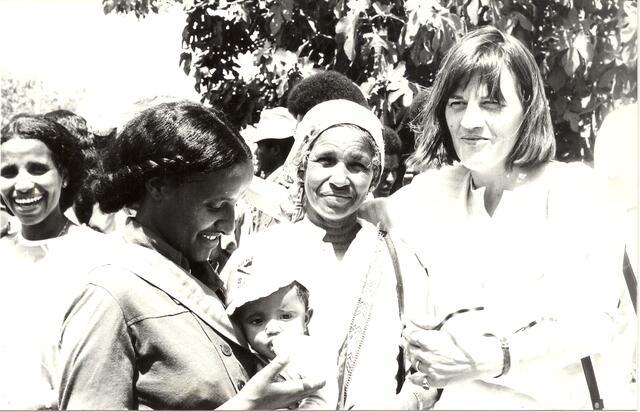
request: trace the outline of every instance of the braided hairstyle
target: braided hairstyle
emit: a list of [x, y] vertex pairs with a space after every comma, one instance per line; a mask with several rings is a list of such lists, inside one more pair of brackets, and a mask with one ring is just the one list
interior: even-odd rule
[[251, 160], [251, 151], [239, 134], [229, 125], [222, 112], [189, 101], [179, 101], [159, 104], [141, 112], [128, 122], [107, 150], [103, 164], [104, 172], [98, 177], [95, 189], [95, 195], [102, 211], [106, 213], [115, 212], [126, 206], [130, 207], [143, 199], [145, 192], [145, 183], [151, 177], [169, 177], [179, 180], [194, 174], [204, 174], [224, 169]]
[[4, 126], [0, 132], [0, 144], [16, 138], [25, 139], [35, 139], [44, 143], [51, 152], [54, 163], [59, 171], [67, 171], [67, 186], [62, 188], [59, 202], [60, 208], [63, 212], [72, 205], [75, 196], [87, 177], [87, 172], [80, 142], [72, 136], [68, 130], [61, 125], [40, 115], [18, 114], [11, 119], [8, 124]]

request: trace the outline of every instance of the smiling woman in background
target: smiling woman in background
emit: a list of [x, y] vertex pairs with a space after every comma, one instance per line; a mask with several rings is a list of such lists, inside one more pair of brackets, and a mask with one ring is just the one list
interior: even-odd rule
[[422, 132], [418, 135], [413, 164], [424, 170], [432, 166], [444, 166], [424, 172], [388, 199], [376, 199], [364, 207], [362, 213], [374, 221], [383, 221], [390, 231], [414, 247], [430, 275], [430, 313], [406, 329], [404, 334], [409, 355], [415, 367], [426, 375], [428, 385], [445, 389], [436, 409], [590, 409], [592, 405], [579, 359], [591, 354], [603, 398], [613, 407], [616, 395], [611, 391], [625, 376], [622, 366], [604, 355], [614, 339], [621, 316], [620, 299], [627, 300], [621, 274], [622, 246], [610, 220], [590, 169], [583, 165], [554, 162], [555, 140], [542, 78], [532, 54], [516, 39], [489, 26], [466, 34], [447, 54], [422, 113]]
[[3, 203], [19, 221], [19, 228], [0, 240], [0, 260], [3, 264], [0, 279], [0, 310], [4, 315], [0, 322], [3, 332], [3, 338], [0, 343], [0, 409], [27, 409], [56, 407], [56, 396], [54, 392], [55, 334], [61, 324], [63, 303], [73, 292], [74, 272], [86, 262], [79, 250], [90, 247], [101, 235], [86, 227], [74, 225], [63, 214], [69, 208], [86, 174], [79, 144], [64, 127], [40, 116], [18, 114], [1, 130], [0, 151], [2, 162], [0, 169], [0, 191]]

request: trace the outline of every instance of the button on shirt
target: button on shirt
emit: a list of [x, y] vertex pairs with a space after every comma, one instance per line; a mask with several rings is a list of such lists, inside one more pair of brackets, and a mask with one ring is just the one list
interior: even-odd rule
[[183, 256], [152, 232], [132, 220], [127, 223], [123, 236], [126, 242], [108, 252], [111, 257], [109, 264], [99, 266], [90, 273], [90, 281], [69, 310], [63, 326], [60, 344], [63, 366], [60, 390], [60, 407], [64, 409], [215, 409], [238, 393], [240, 382], [246, 382], [255, 371], [256, 361], [227, 315], [216, 293], [189, 272], [196, 272], [195, 267], [190, 268]]

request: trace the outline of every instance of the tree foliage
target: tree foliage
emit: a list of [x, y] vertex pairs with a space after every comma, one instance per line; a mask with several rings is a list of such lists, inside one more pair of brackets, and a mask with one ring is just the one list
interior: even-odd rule
[[0, 96], [1, 100], [0, 121], [0, 126], [6, 125], [12, 116], [22, 113], [36, 113], [43, 114], [53, 110], [62, 109], [75, 110], [81, 95], [83, 91], [79, 90], [72, 93], [59, 91], [38, 80], [27, 78], [21, 78], [8, 74], [3, 74], [0, 78]]
[[[491, 24], [519, 38], [533, 53], [546, 81], [546, 91], [557, 136], [559, 159], [591, 161], [595, 133], [603, 117], [616, 104], [637, 100], [637, 1], [611, 0], [224, 0], [174, 0], [182, 3], [187, 12], [180, 63], [186, 73], [194, 76], [196, 89], [207, 102], [223, 107], [239, 127], [254, 122], [262, 108], [285, 104], [289, 89], [300, 79], [318, 69], [331, 69], [344, 73], [359, 85], [386, 125], [397, 128], [401, 125], [414, 95], [422, 88], [430, 86], [445, 53], [464, 33], [476, 27]], [[132, 12], [139, 16], [155, 11], [171, 0], [104, 0], [105, 12]]]

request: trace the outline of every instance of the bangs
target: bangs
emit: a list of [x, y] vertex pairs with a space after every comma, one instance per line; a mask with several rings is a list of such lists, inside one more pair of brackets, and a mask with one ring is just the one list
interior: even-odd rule
[[450, 78], [450, 82], [448, 90], [446, 94], [449, 95], [460, 89], [465, 89], [472, 80], [477, 77], [480, 85], [486, 87], [489, 98], [504, 102], [504, 97], [500, 88], [500, 74], [504, 66], [504, 57], [495, 49], [480, 49], [475, 53], [468, 55], [463, 50], [458, 57], [458, 64], [453, 65], [455, 68]]

